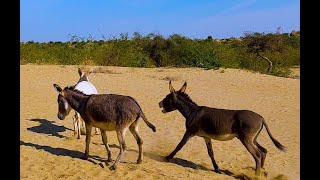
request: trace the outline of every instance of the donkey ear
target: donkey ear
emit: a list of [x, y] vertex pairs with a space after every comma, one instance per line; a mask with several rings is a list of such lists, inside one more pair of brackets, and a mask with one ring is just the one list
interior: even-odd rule
[[184, 84], [179, 91], [179, 92], [184, 93], [186, 89], [187, 85], [186, 81]]
[[75, 88], [77, 84], [75, 84], [67, 87], [71, 88], [69, 89], [75, 89]]
[[91, 74], [94, 70], [95, 69], [90, 69], [90, 72], [89, 70], [88, 75]]
[[169, 88], [170, 92], [175, 93], [176, 92], [171, 83], [171, 80], [169, 83]]
[[54, 87], [60, 94], [62, 90], [60, 86], [56, 84], [53, 84]]
[[79, 76], [81, 77], [83, 73], [80, 67], [78, 69]]

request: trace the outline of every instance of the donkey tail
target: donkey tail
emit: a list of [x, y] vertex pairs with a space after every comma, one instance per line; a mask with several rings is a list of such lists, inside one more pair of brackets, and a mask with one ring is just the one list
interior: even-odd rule
[[145, 116], [143, 112], [141, 107], [140, 106], [134, 98], [130, 97], [136, 104], [139, 108], [140, 113], [139, 114], [140, 118], [141, 116], [142, 118], [147, 125], [154, 131], [152, 132], [156, 132], [156, 127], [149, 122]]
[[281, 144], [280, 143], [280, 142], [275, 139], [272, 135], [266, 122], [262, 117], [262, 122], [263, 124], [266, 128], [268, 134], [272, 141], [278, 149], [285, 152], [286, 151], [286, 147]]
[[142, 117], [142, 118], [147, 125], [154, 131], [152, 132], [156, 132], [156, 127], [149, 122], [145, 116], [143, 112], [140, 113], [140, 117]]

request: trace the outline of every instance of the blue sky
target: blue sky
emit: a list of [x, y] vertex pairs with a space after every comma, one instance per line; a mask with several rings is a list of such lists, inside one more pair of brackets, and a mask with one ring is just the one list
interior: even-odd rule
[[96, 40], [102, 39], [102, 33], [105, 37], [116, 36], [122, 33], [129, 33], [130, 37], [134, 31], [144, 35], [151, 33], [159, 33], [166, 36], [176, 33], [192, 38], [205, 38], [209, 36], [216, 38], [241, 37], [243, 33], [248, 31], [261, 32], [275, 32], [279, 26], [282, 28], [283, 32], [290, 32], [294, 29], [300, 30], [300, 1], [296, 0], [191, 0], [20, 0], [20, 41], [27, 41], [33, 40], [38, 42], [57, 41], [66, 41], [70, 40], [70, 34], [88, 38], [90, 34]]

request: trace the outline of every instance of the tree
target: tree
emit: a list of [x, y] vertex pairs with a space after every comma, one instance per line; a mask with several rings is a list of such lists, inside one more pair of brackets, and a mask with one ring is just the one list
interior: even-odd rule
[[119, 37], [120, 35], [120, 40], [124, 41], [129, 39], [129, 37], [128, 33], [120, 33]]
[[267, 34], [255, 33], [250, 32], [244, 34], [244, 43], [245, 43], [247, 47], [249, 52], [252, 53], [256, 54], [257, 56], [258, 57], [268, 62], [269, 66], [267, 70], [270, 73], [272, 70], [273, 65], [271, 60], [267, 57], [262, 55], [263, 52], [269, 51], [276, 52], [274, 51], [280, 52], [284, 49], [282, 44], [284, 40], [284, 36], [278, 33], [274, 34], [271, 33]]
[[148, 38], [149, 39], [147, 43], [145, 44], [144, 49], [155, 62], [157, 67], [161, 67], [162, 66], [163, 56], [164, 52], [168, 49], [169, 45], [166, 39], [164, 39], [161, 35], [157, 34], [149, 33], [146, 38]]
[[141, 39], [142, 37], [142, 35], [138, 32], [133, 32], [133, 39]]

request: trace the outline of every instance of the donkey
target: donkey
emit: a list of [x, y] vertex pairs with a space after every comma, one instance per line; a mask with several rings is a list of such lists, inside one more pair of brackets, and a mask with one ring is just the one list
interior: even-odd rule
[[85, 123], [86, 133], [86, 144], [85, 153], [82, 159], [89, 159], [89, 147], [91, 136], [91, 131], [92, 127], [96, 127], [100, 129], [103, 142], [106, 148], [108, 155], [108, 162], [112, 161], [111, 156], [111, 152], [107, 140], [106, 131], [116, 131], [120, 147], [120, 151], [115, 163], [108, 169], [115, 170], [124, 152], [127, 148], [124, 137], [128, 128], [136, 140], [139, 148], [139, 155], [137, 161], [138, 164], [142, 162], [143, 158], [143, 151], [142, 147], [143, 141], [138, 132], [138, 128], [139, 118], [141, 117], [148, 126], [156, 133], [156, 127], [147, 120], [139, 105], [136, 100], [129, 96], [126, 96], [114, 94], [97, 94], [87, 95], [70, 87], [65, 87], [62, 91], [62, 88], [56, 84], [54, 84], [54, 88], [58, 91], [59, 94], [57, 99], [58, 103], [58, 119], [63, 120], [68, 114], [69, 105], [80, 114]]
[[211, 139], [222, 141], [232, 140], [235, 136], [240, 140], [253, 157], [256, 163], [255, 174], [260, 175], [263, 167], [267, 152], [268, 151], [257, 142], [257, 138], [263, 127], [265, 126], [269, 136], [277, 148], [285, 152], [285, 147], [278, 142], [272, 135], [263, 117], [257, 113], [247, 110], [232, 110], [212, 108], [204, 106], [199, 106], [194, 102], [191, 99], [185, 92], [187, 85], [186, 81], [179, 91], [175, 91], [170, 80], [169, 85], [170, 93], [159, 103], [159, 107], [163, 108], [162, 112], [165, 113], [177, 110], [186, 118], [186, 131], [181, 141], [170, 155], [165, 157], [167, 161], [173, 158], [178, 151], [184, 146], [191, 137], [195, 136], [199, 136], [204, 138], [207, 147], [208, 153], [211, 159], [214, 168], [214, 172], [221, 173], [221, 172], [214, 158]]
[[[73, 87], [77, 90], [81, 91], [86, 94], [98, 94], [98, 92], [94, 85], [90, 82], [88, 77], [93, 71], [93, 69], [91, 69], [88, 73], [84, 73], [81, 69], [82, 68], [78, 68], [78, 72], [80, 77], [78, 81]], [[73, 118], [74, 130], [74, 136], [78, 136], [77, 137], [79, 140], [81, 138], [81, 134], [85, 134], [84, 125], [84, 123], [80, 116], [78, 112], [75, 111], [75, 114]], [[95, 134], [99, 135], [99, 131], [98, 128], [95, 128]]]

